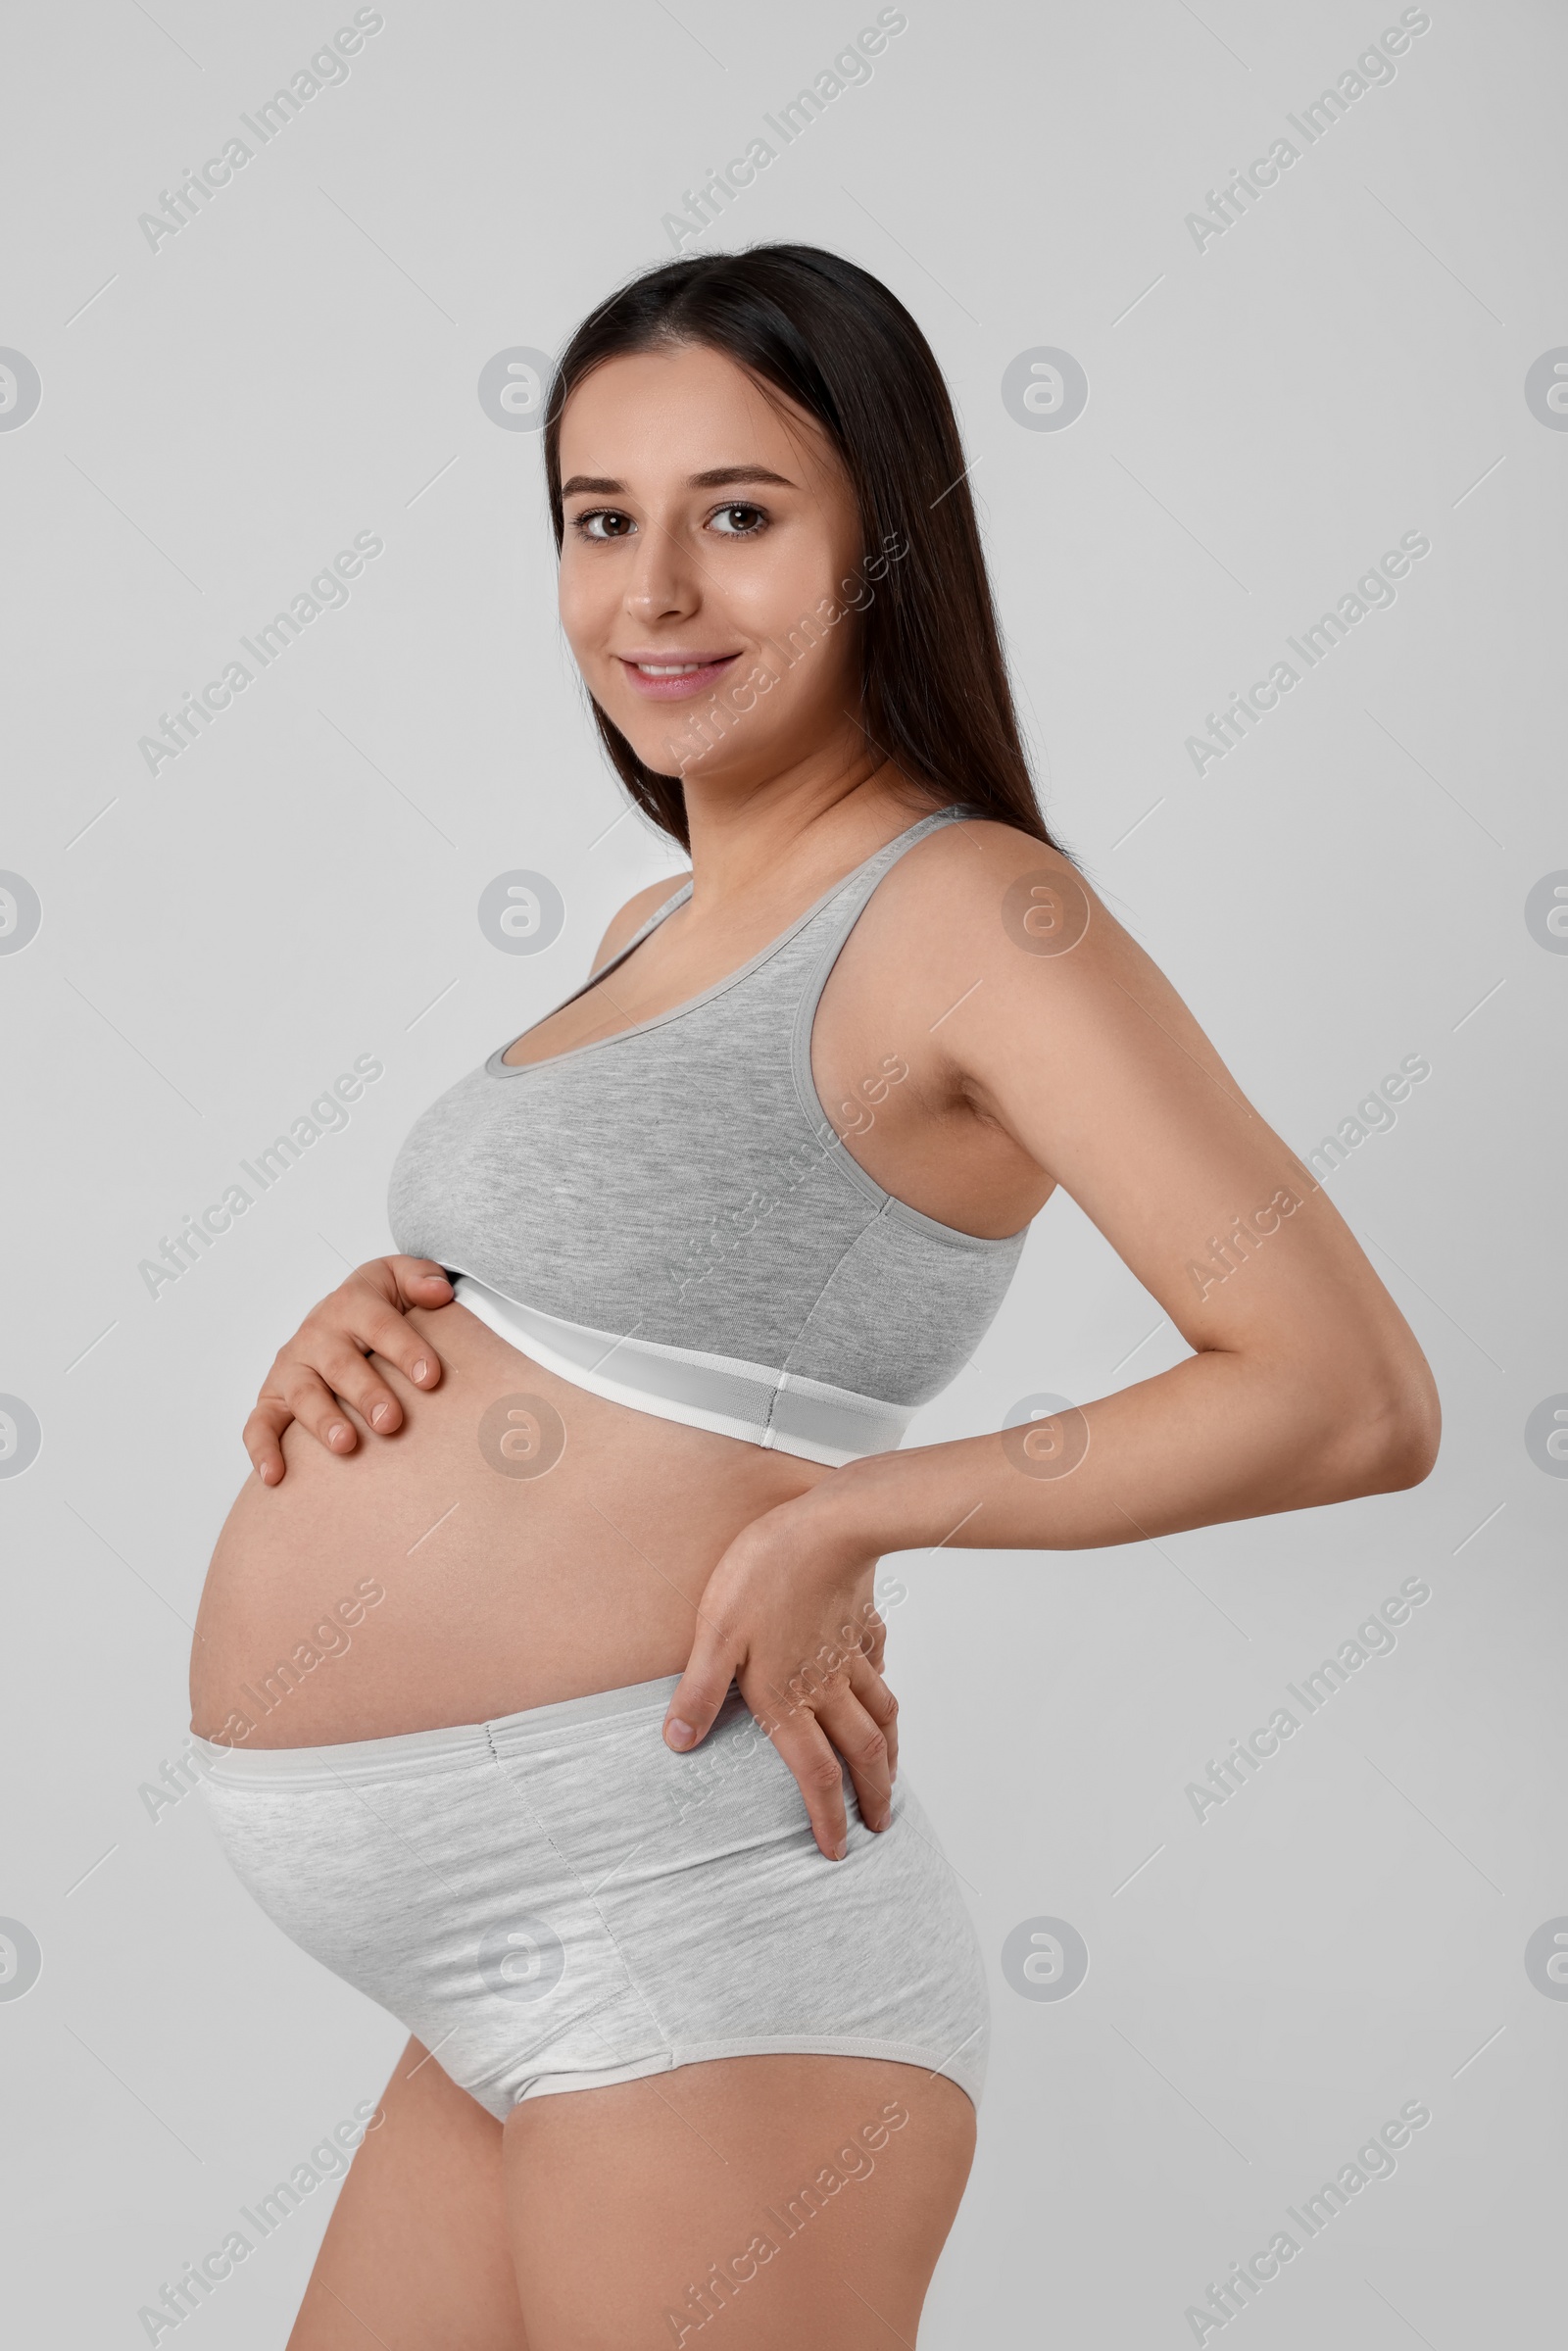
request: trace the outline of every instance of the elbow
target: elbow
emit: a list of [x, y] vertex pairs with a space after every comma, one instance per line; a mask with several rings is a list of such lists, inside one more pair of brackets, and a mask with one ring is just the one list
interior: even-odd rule
[[1402, 1364], [1372, 1381], [1356, 1400], [1343, 1435], [1347, 1478], [1344, 1498], [1408, 1490], [1425, 1481], [1437, 1462], [1441, 1439], [1441, 1406], [1436, 1386], [1423, 1356]]

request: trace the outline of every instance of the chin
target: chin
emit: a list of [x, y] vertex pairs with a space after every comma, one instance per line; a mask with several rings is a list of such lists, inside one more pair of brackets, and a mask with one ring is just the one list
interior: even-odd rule
[[703, 745], [716, 747], [717, 729], [701, 725], [702, 705], [680, 707], [679, 722], [666, 722], [656, 730], [649, 728], [646, 711], [639, 711], [630, 725], [618, 717], [615, 721], [640, 759], [656, 773], [676, 776], [688, 771], [700, 773], [707, 763]]
[[655, 773], [662, 775], [680, 775], [684, 763], [689, 768], [697, 764], [691, 758], [691, 746], [672, 734], [662, 734], [653, 739], [644, 727], [635, 732], [623, 726], [621, 730], [631, 744], [638, 759]]

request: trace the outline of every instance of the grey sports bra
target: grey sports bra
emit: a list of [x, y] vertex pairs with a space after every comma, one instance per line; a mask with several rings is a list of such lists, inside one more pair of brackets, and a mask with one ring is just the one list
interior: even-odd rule
[[[975, 812], [957, 805], [923, 818], [857, 868], [744, 966], [671, 1010], [535, 1063], [508, 1066], [503, 1046], [419, 1116], [392, 1168], [388, 1210], [397, 1249], [443, 1264], [463, 1304], [546, 1368], [594, 1393], [652, 1413], [833, 1465], [899, 1445], [913, 1411], [945, 1389], [970, 1357], [1003, 1301], [1027, 1235], [981, 1239], [942, 1224], [890, 1196], [852, 1157], [823, 1110], [809, 1064], [813, 1015], [831, 968], [874, 888], [898, 858], [935, 829]], [[566, 1004], [587, 993], [691, 895], [686, 883]], [[864, 1091], [896, 1083], [900, 1057], [891, 1054]]]

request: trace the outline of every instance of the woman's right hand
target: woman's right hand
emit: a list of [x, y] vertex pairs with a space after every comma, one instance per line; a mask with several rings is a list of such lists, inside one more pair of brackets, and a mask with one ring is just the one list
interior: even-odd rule
[[378, 1435], [390, 1436], [402, 1425], [403, 1413], [396, 1396], [366, 1360], [372, 1351], [394, 1365], [416, 1387], [430, 1391], [440, 1382], [442, 1365], [427, 1340], [412, 1331], [404, 1318], [411, 1307], [433, 1309], [449, 1303], [455, 1294], [445, 1274], [433, 1261], [396, 1254], [364, 1263], [311, 1312], [276, 1356], [244, 1428], [243, 1442], [262, 1483], [274, 1486], [286, 1474], [281, 1439], [291, 1421], [297, 1421], [331, 1452], [347, 1455], [358, 1446], [358, 1434], [341, 1407], [349, 1403]]

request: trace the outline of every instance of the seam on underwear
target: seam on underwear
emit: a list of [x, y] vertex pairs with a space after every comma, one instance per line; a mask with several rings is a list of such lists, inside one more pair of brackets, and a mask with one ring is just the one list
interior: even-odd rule
[[[635, 1968], [573, 1859], [562, 1847], [532, 1803], [519, 1792], [519, 1799], [534, 1821], [539, 1834], [550, 1846], [595, 1915], [625, 1972], [628, 1985], [634, 1992], [666, 2048], [672, 2045], [671, 2034], [645, 1988]], [[519, 1785], [503, 1757], [496, 1755], [497, 1763], [514, 1788]], [[492, 1755], [496, 1751], [491, 1740]]]
[[[629, 1999], [643, 2000], [639, 1988], [628, 1977], [627, 1983], [560, 2029], [535, 2046], [520, 2053], [514, 2052], [472, 2082], [462, 2084], [472, 2095], [493, 2088], [506, 2074], [546, 2054], [554, 2041], [559, 2041], [566, 2032], [577, 2032], [588, 2026], [592, 2019], [603, 2016], [605, 2012]], [[672, 2046], [669, 2036], [661, 2030], [660, 2053], [667, 2056]], [[640, 2059], [634, 2058], [625, 2062], [638, 2063]], [[584, 2072], [592, 2069], [573, 2069]]]

